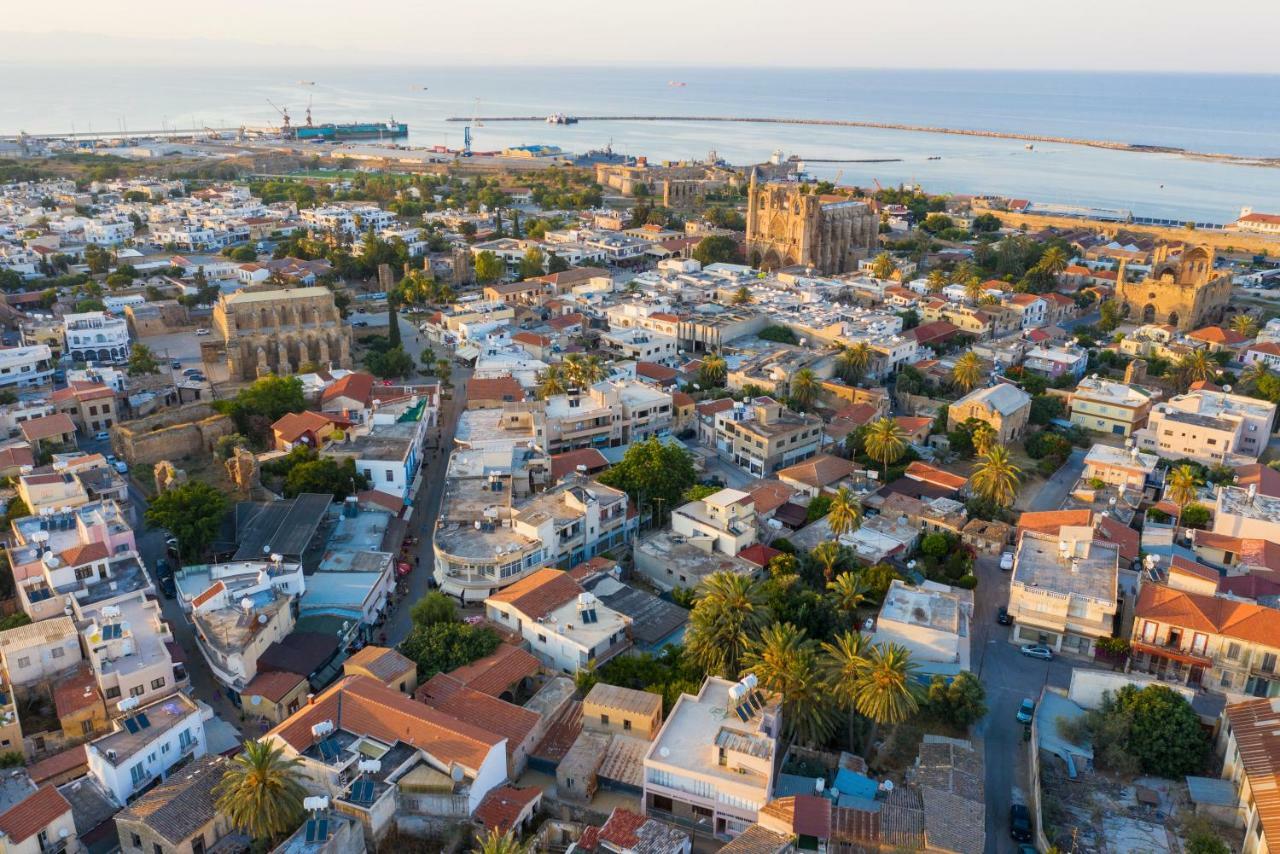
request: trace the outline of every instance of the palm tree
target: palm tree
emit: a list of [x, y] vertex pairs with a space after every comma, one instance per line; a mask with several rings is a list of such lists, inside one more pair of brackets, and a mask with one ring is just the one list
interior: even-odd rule
[[752, 303], [752, 296], [746, 284], [738, 288], [734, 295], [732, 302], [735, 305], [746, 305]]
[[869, 587], [860, 574], [856, 574], [852, 572], [843, 572], [830, 582], [826, 586], [837, 609], [847, 615], [852, 616], [858, 607], [868, 599]]
[[928, 275], [926, 281], [927, 290], [931, 293], [937, 293], [947, 286], [948, 282], [947, 275], [941, 270], [933, 270]]
[[994, 429], [987, 423], [981, 421], [975, 428], [972, 434], [972, 440], [976, 451], [978, 455], [983, 456], [987, 455], [997, 442], [997, 435]]
[[540, 376], [537, 391], [539, 398], [544, 399], [556, 395], [565, 393], [566, 389], [565, 378], [561, 367], [557, 365], [550, 365]]
[[978, 356], [970, 351], [965, 353], [956, 361], [952, 371], [952, 381], [966, 392], [973, 388], [980, 382], [982, 375], [982, 363]]
[[901, 645], [890, 643], [871, 646], [866, 655], [866, 664], [855, 684], [855, 707], [859, 713], [878, 723], [898, 724], [906, 720], [919, 709], [918, 684], [914, 681], [917, 667], [911, 660], [908, 650]]
[[1188, 465], [1184, 464], [1172, 470], [1167, 477], [1165, 492], [1166, 496], [1178, 506], [1177, 525], [1180, 525], [1181, 516], [1186, 506], [1195, 500], [1200, 483], [1200, 479], [1196, 470]]
[[686, 641], [686, 653], [692, 661], [708, 673], [736, 680], [740, 674], [742, 657], [770, 617], [761, 588], [751, 578], [730, 572], [716, 572], [707, 577], [700, 585], [690, 617]]
[[960, 261], [952, 270], [950, 276], [950, 283], [957, 284], [966, 284], [974, 275], [974, 268], [968, 261]]
[[600, 357], [595, 355], [590, 355], [580, 362], [580, 374], [584, 385], [590, 385], [599, 382], [605, 378], [606, 372]]
[[1001, 507], [1007, 507], [1013, 504], [1017, 491], [1018, 481], [1021, 470], [1010, 461], [1006, 448], [1000, 445], [995, 445], [982, 457], [982, 461], [975, 467], [972, 479], [972, 488], [977, 495], [991, 501]]
[[870, 271], [872, 276], [878, 279], [890, 279], [897, 271], [897, 266], [892, 256], [887, 252], [881, 252], [874, 258], [870, 267]]
[[1271, 375], [1270, 370], [1266, 362], [1260, 360], [1256, 360], [1249, 363], [1241, 373], [1240, 378], [1242, 386], [1249, 389], [1256, 390], [1261, 383]]
[[246, 832], [256, 839], [269, 840], [286, 835], [296, 829], [302, 820], [305, 791], [300, 783], [299, 758], [284, 759], [282, 748], [265, 741], [251, 740], [245, 742], [243, 752], [238, 755], [214, 789], [217, 809], [225, 815], [234, 826]]
[[803, 368], [794, 375], [790, 383], [790, 396], [792, 404], [797, 408], [803, 411], [810, 407], [818, 395], [820, 388], [820, 384], [813, 370], [809, 368]]
[[867, 454], [874, 460], [882, 463], [884, 473], [887, 481], [887, 466], [901, 458], [906, 449], [907, 436], [895, 419], [884, 417], [869, 426], [864, 439], [864, 447]]
[[850, 383], [855, 383], [863, 376], [873, 356], [873, 351], [868, 342], [862, 341], [857, 344], [843, 349], [837, 357], [836, 362], [837, 372], [841, 378]]
[[835, 540], [828, 540], [819, 544], [809, 552], [809, 557], [823, 569], [824, 583], [830, 583], [833, 579], [835, 567], [844, 556], [839, 543]]
[[964, 287], [966, 296], [972, 303], [977, 303], [985, 293], [984, 284], [980, 277], [975, 275], [964, 281]]
[[852, 749], [857, 711], [858, 685], [867, 665], [867, 653], [870, 646], [870, 637], [855, 631], [845, 631], [838, 634], [830, 641], [822, 644], [828, 691], [839, 707], [846, 710], [848, 715], [848, 732], [849, 744]]
[[1185, 354], [1179, 361], [1177, 370], [1183, 382], [1189, 385], [1195, 382], [1209, 380], [1215, 373], [1217, 368], [1204, 349], [1196, 349]]
[[727, 363], [723, 357], [717, 354], [709, 354], [702, 359], [702, 364], [698, 371], [699, 382], [703, 388], [711, 388], [723, 385], [727, 376]]
[[531, 845], [521, 842], [510, 832], [502, 833], [495, 827], [484, 837], [480, 841], [479, 847], [471, 848], [472, 854], [528, 854], [533, 850]]
[[837, 538], [856, 529], [859, 525], [861, 520], [861, 509], [859, 501], [847, 487], [842, 486], [832, 498], [828, 512], [828, 524], [833, 534]]
[[744, 659], [745, 668], [755, 675], [763, 689], [782, 696], [783, 722], [789, 737], [805, 744], [821, 745], [830, 737], [835, 722], [821, 663], [814, 642], [806, 638], [805, 630], [788, 623], [773, 623], [763, 631], [759, 640], [753, 644]]
[[1252, 316], [1243, 312], [1233, 317], [1231, 323], [1231, 329], [1236, 332], [1247, 338], [1252, 338], [1256, 336], [1258, 331], [1258, 321]]
[[1046, 249], [1037, 265], [1042, 270], [1056, 276], [1065, 270], [1069, 263], [1069, 259], [1063, 249], [1057, 246], [1051, 246]]

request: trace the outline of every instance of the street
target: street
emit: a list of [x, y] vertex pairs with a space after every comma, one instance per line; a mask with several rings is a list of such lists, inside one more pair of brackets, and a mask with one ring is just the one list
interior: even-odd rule
[[1086, 453], [1084, 449], [1074, 448], [1065, 463], [1048, 478], [1025, 509], [1029, 511], [1043, 511], [1056, 510], [1061, 508], [1073, 486], [1077, 483], [1083, 472]]

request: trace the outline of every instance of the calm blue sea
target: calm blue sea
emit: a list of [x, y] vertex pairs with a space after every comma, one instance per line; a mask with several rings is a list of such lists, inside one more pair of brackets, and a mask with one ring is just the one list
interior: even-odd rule
[[[852, 119], [1011, 131], [1177, 146], [1191, 150], [1280, 157], [1280, 76], [974, 71], [683, 69], [661, 68], [184, 68], [0, 66], [0, 132], [144, 129], [165, 126], [264, 124], [279, 120], [268, 99], [288, 108], [298, 122], [310, 100], [316, 122], [396, 118], [411, 124], [411, 144], [461, 144], [461, 126], [443, 121], [450, 115], [603, 114], [737, 115]], [[1280, 211], [1280, 170], [1069, 146], [967, 138], [882, 130], [709, 123], [611, 123], [559, 126], [491, 123], [472, 129], [477, 150], [524, 143], [551, 143], [575, 152], [603, 146], [656, 159], [703, 157], [712, 149], [733, 162], [761, 161], [776, 149], [810, 158], [903, 158], [899, 164], [811, 164], [810, 172], [855, 184], [917, 182], [934, 192], [1000, 192], [1038, 200], [1128, 208], [1140, 215], [1222, 222], [1232, 220], [1243, 206]]]

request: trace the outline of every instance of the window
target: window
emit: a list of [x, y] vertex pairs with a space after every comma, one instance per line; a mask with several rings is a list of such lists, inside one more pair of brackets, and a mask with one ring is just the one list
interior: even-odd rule
[[718, 747], [718, 765], [722, 767], [727, 767], [727, 750], [723, 747]]
[[164, 850], [160, 844], [156, 843], [157, 844], [153, 844], [153, 854], [164, 854]]
[[142, 763], [137, 763], [130, 768], [131, 780], [135, 786], [144, 779], [146, 775]]
[[77, 567], [75, 571], [75, 576], [77, 580], [85, 580], [94, 576], [93, 566]]
[[545, 644], [547, 641], [547, 637], [543, 634], [538, 634], [538, 642]]
[[51, 650], [51, 657], [55, 659], [61, 658], [65, 656], [65, 650], [59, 647]]
[[145, 692], [145, 687], [141, 685], [136, 685], [138, 686], [133, 686], [130, 690], [130, 697], [138, 697], [142, 696]]
[[630, 731], [632, 728], [631, 721], [628, 719], [624, 719], [623, 724], [624, 731]]
[[92, 720], [86, 720], [81, 722], [82, 734], [87, 736], [92, 734], [94, 729]]
[[112, 699], [120, 697], [121, 693], [118, 686], [114, 686], [107, 689], [105, 693], [105, 699]]
[[192, 840], [191, 846], [192, 848], [192, 854], [204, 854], [205, 848], [203, 835], [197, 835]]
[[141, 839], [139, 835], [134, 832], [131, 836], [132, 847], [136, 848], [141, 849], [142, 845]]
[[170, 749], [170, 746], [168, 742], [166, 742], [161, 745], [161, 754], [163, 755], [168, 753]]
[[600, 718], [601, 720], [601, 724], [607, 726], [610, 722], [608, 714], [601, 714]]
[[17, 659], [17, 663], [19, 668], [25, 668], [29, 667], [31, 662], [29, 657], [24, 656]]
[[151, 685], [152, 689], [156, 690], [160, 689], [164, 687], [166, 683], [165, 677], [160, 677], [151, 681]]
[[179, 742], [180, 748], [185, 749], [194, 743], [194, 741], [190, 730], [184, 730], [180, 733]]
[[670, 813], [673, 811], [673, 803], [671, 798], [658, 795], [651, 795], [651, 805], [654, 809]]
[[1260, 668], [1263, 672], [1272, 673], [1275, 669], [1277, 661], [1277, 657], [1275, 653], [1265, 653], [1261, 663]]
[[1226, 658], [1231, 661], [1235, 661], [1239, 659], [1241, 651], [1241, 647], [1239, 643], [1231, 642], [1228, 646], [1226, 652]]

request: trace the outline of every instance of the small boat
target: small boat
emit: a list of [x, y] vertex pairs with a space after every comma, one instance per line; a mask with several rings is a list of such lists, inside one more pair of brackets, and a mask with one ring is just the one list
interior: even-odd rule
[[1024, 146], [1026, 150], [1034, 150], [1034, 145], [1030, 143], [1028, 143]]
[[309, 86], [315, 86], [315, 81], [300, 80], [297, 81], [298, 85]]
[[667, 84], [671, 87], [684, 87], [688, 85], [685, 82], [672, 80]]
[[943, 158], [940, 156], [934, 155], [936, 156], [930, 156], [926, 159], [932, 161], [936, 160], [940, 160]]

